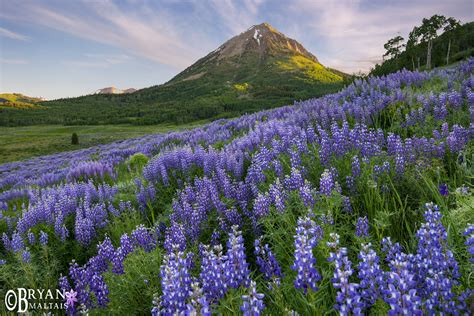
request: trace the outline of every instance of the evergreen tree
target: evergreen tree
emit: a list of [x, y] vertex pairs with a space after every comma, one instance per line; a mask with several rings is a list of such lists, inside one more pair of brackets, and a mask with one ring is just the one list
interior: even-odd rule
[[73, 133], [71, 139], [71, 144], [74, 145], [78, 145], [79, 143], [79, 139], [77, 133]]

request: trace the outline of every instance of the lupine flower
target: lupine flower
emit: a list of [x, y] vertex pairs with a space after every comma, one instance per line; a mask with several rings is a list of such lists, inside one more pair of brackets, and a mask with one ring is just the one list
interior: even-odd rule
[[200, 287], [198, 282], [192, 282], [191, 287], [192, 291], [188, 299], [186, 314], [206, 316], [210, 316], [211, 314], [208, 301], [204, 295], [202, 290]]
[[350, 192], [354, 192], [356, 188], [355, 189], [355, 184], [354, 177], [350, 176], [346, 176], [346, 185], [348, 188]]
[[31, 259], [31, 253], [27, 250], [23, 250], [22, 253], [22, 261], [25, 263], [30, 263]]
[[368, 236], [369, 226], [368, 220], [366, 216], [362, 217], [359, 217], [356, 224], [356, 233], [355, 231], [356, 236], [361, 237], [366, 237]]
[[464, 230], [464, 235], [467, 236], [467, 239], [465, 243], [468, 247], [468, 251], [471, 256], [470, 260], [474, 265], [474, 224], [468, 224], [468, 225], [465, 231]]
[[439, 185], [439, 191], [442, 196], [448, 196], [449, 194], [448, 186], [446, 184], [443, 184]]
[[132, 239], [135, 245], [141, 247], [146, 251], [148, 252], [154, 249], [156, 245], [156, 241], [153, 237], [152, 233], [142, 224], [141, 223], [131, 234]]
[[356, 178], [360, 175], [361, 171], [359, 159], [357, 156], [354, 156], [351, 161], [352, 171], [352, 175], [355, 179]]
[[45, 231], [44, 233], [41, 229], [40, 234], [39, 240], [41, 245], [46, 246], [48, 243], [48, 235]]
[[300, 170], [294, 167], [292, 167], [291, 172], [289, 178], [288, 176], [286, 177], [284, 182], [285, 186], [286, 189], [291, 191], [296, 190], [304, 185], [304, 180]]
[[358, 315], [362, 315], [362, 309], [363, 305], [359, 291], [359, 284], [349, 282], [349, 278], [354, 272], [351, 266], [351, 262], [347, 256], [347, 248], [339, 246], [339, 235], [331, 232], [330, 237], [330, 241], [328, 244], [332, 251], [328, 259], [329, 262], [333, 262], [335, 267], [334, 276], [331, 281], [335, 289], [337, 289], [335, 309], [338, 310], [341, 315], [347, 315], [351, 314]]
[[351, 213], [353, 211], [350, 199], [348, 196], [341, 196], [342, 198], [343, 208], [344, 212]]
[[178, 247], [174, 247], [172, 251], [164, 256], [163, 262], [160, 269], [161, 273], [162, 294], [160, 302], [160, 314], [178, 314], [183, 312], [187, 309], [187, 305], [186, 301], [191, 294], [191, 278], [189, 273], [189, 269], [191, 264], [191, 257], [184, 254]]
[[11, 247], [14, 252], [19, 252], [24, 249], [24, 244], [23, 240], [18, 232], [16, 232], [12, 234]]
[[421, 306], [421, 298], [417, 295], [416, 284], [414, 280], [414, 275], [409, 271], [407, 257], [404, 253], [397, 253], [394, 258], [390, 263], [392, 270], [386, 274], [387, 284], [383, 292], [384, 294], [384, 299], [390, 306], [389, 315], [422, 315]]
[[390, 237], [384, 237], [381, 242], [382, 247], [381, 249], [385, 254], [385, 262], [389, 263], [393, 260], [394, 260], [396, 254], [401, 252], [401, 247], [399, 243], [397, 243], [393, 244]]
[[100, 307], [106, 307], [108, 302], [109, 302], [108, 296], [109, 292], [103, 276], [102, 275], [94, 274], [91, 279], [89, 286], [90, 286], [90, 290], [94, 293], [95, 296], [97, 301], [97, 305]]
[[371, 247], [371, 243], [366, 244], [362, 244], [362, 248], [357, 257], [361, 260], [358, 266], [358, 276], [360, 280], [359, 286], [361, 299], [362, 299], [365, 308], [371, 307], [377, 299], [381, 297], [381, 292], [384, 282], [383, 276], [384, 274], [379, 264], [379, 258], [376, 253]]
[[255, 280], [250, 282], [249, 293], [250, 294], [242, 295], [243, 304], [240, 308], [244, 316], [259, 316], [263, 310], [264, 310], [265, 306], [263, 302], [264, 294], [257, 292]]
[[438, 310], [449, 314], [455, 312], [455, 297], [452, 288], [458, 284], [459, 272], [459, 268], [452, 252], [447, 247], [447, 233], [441, 222], [442, 215], [439, 211], [437, 206], [432, 204], [426, 204], [427, 209], [424, 214], [426, 222], [422, 224], [416, 235], [418, 242], [417, 254], [412, 261], [414, 268], [416, 280], [418, 283], [419, 293], [424, 300], [423, 304], [430, 313], [434, 313]]
[[35, 236], [33, 232], [29, 231], [27, 235], [29, 245], [34, 245], [36, 240]]
[[456, 193], [461, 194], [459, 195], [463, 195], [465, 196], [469, 194], [469, 188], [467, 186], [463, 185], [460, 187], [456, 188]]
[[275, 207], [279, 212], [283, 212], [285, 208], [285, 201], [287, 197], [282, 184], [281, 185], [280, 180], [281, 179], [277, 178], [274, 183], [270, 186], [269, 191], [269, 197], [271, 198], [272, 202], [275, 206]]
[[320, 227], [307, 217], [298, 219], [298, 224], [294, 238], [295, 252], [295, 258], [291, 269], [297, 272], [296, 280], [294, 282], [295, 288], [299, 289], [300, 287], [306, 295], [309, 288], [315, 291], [319, 290], [316, 283], [322, 278], [316, 269], [316, 259], [313, 254], [313, 248], [317, 245], [318, 240], [322, 238], [322, 231]]
[[332, 191], [335, 187], [335, 182], [333, 174], [328, 170], [326, 169], [322, 174], [320, 180], [320, 192], [325, 195], [330, 196]]
[[246, 259], [245, 253], [244, 242], [241, 231], [238, 230], [238, 226], [233, 226], [227, 244], [228, 251], [227, 252], [227, 263], [225, 273], [228, 281], [228, 285], [237, 289], [241, 284], [246, 285], [248, 284], [250, 271]]
[[262, 242], [260, 238], [256, 239], [254, 243], [256, 259], [258, 265], [261, 273], [263, 273], [266, 279], [269, 280], [275, 279], [276, 284], [279, 285], [279, 282], [282, 275], [281, 269], [279, 265], [268, 244], [262, 246]]
[[12, 250], [11, 242], [7, 234], [5, 233], [3, 233], [2, 236], [2, 241], [4, 246], [7, 251]]
[[303, 186], [299, 189], [300, 196], [305, 206], [311, 209], [313, 208], [315, 202], [314, 199], [313, 194], [313, 190], [309, 181], [305, 180], [305, 182]]
[[254, 205], [254, 213], [257, 219], [262, 217], [268, 214], [269, 210], [270, 202], [267, 194], [262, 194], [260, 193], [255, 200]]
[[217, 245], [211, 248], [209, 245], [202, 246], [201, 255], [202, 256], [200, 278], [205, 295], [209, 302], [213, 303], [225, 295], [228, 289], [227, 279], [225, 274], [227, 267], [227, 258], [222, 254], [222, 245]]

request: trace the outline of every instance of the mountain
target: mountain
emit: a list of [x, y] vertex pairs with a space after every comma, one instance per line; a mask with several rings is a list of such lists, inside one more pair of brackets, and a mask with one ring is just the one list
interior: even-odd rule
[[167, 84], [172, 84], [189, 80], [205, 79], [207, 77], [218, 78], [225, 77], [227, 82], [241, 85], [245, 83], [249, 86], [273, 79], [272, 77], [289, 76], [305, 80], [316, 81], [325, 83], [330, 82], [339, 82], [343, 80], [343, 76], [321, 65], [316, 57], [304, 48], [299, 42], [284, 35], [267, 23], [253, 26], [239, 35], [232, 38], [215, 50], [186, 69], [168, 82]]
[[338, 91], [344, 86], [347, 75], [339, 71], [328, 68], [321, 64], [316, 56], [311, 53], [299, 42], [286, 36], [267, 23], [263, 23], [252, 27], [230, 39], [164, 84], [142, 89], [130, 94], [100, 93], [81, 97], [55, 100], [41, 103], [47, 110], [37, 111], [23, 111], [19, 113], [4, 110], [0, 118], [0, 125], [59, 124], [115, 124], [119, 123], [142, 124], [175, 123], [180, 124], [195, 121], [232, 117], [242, 114], [294, 103], [294, 101], [311, 98]]
[[119, 94], [132, 93], [138, 90], [137, 89], [131, 88], [130, 88], [123, 90], [117, 88], [113, 86], [110, 87], [108, 87], [96, 90], [94, 93], [95, 94]]
[[26, 109], [33, 108], [37, 108], [41, 107], [37, 104], [45, 100], [42, 98], [32, 97], [26, 96], [22, 94], [16, 93], [0, 93], [0, 109], [5, 108]]

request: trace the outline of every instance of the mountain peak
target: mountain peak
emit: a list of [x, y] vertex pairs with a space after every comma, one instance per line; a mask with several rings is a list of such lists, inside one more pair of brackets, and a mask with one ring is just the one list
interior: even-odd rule
[[271, 32], [279, 33], [282, 34], [278, 31], [272, 26], [268, 23], [267, 22], [263, 22], [263, 23], [255, 25], [254, 25], [248, 29], [265, 29]]
[[253, 26], [233, 37], [186, 69], [166, 83], [167, 85], [185, 81], [205, 81], [219, 76], [226, 77], [225, 83], [230, 84], [246, 79], [251, 84], [254, 78], [280, 77], [285, 73], [290, 77], [296, 77], [313, 81], [325, 82], [342, 81], [341, 75], [334, 73], [319, 63], [318, 59], [297, 41], [286, 36], [268, 23], [264, 22]]

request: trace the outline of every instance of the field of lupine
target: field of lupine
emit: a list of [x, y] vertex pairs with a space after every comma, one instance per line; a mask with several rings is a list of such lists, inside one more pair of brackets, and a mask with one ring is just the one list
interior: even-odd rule
[[0, 260], [0, 295], [13, 288], [59, 288], [66, 291], [68, 313], [181, 315], [238, 314], [250, 315], [387, 314], [395, 315], [470, 314], [473, 308], [474, 204], [473, 188], [474, 170], [474, 58], [453, 68], [421, 72], [400, 71], [385, 77], [356, 81], [339, 93], [230, 120], [220, 120], [194, 130], [155, 135], [0, 166]]

